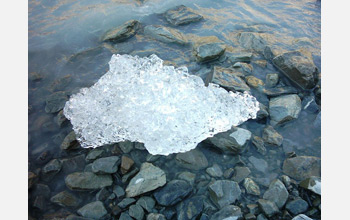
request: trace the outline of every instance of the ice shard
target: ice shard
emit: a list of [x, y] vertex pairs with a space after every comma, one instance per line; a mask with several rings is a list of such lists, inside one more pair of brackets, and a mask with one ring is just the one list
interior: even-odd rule
[[142, 58], [137, 56], [123, 55], [113, 55], [109, 63], [109, 71], [104, 75], [90, 88], [83, 88], [76, 94], [72, 95], [65, 105], [63, 114], [70, 120], [78, 140], [82, 147], [95, 147], [127, 140], [134, 142], [142, 142], [151, 154], [167, 155], [173, 153], [186, 152], [196, 147], [199, 142], [220, 132], [229, 130], [232, 126], [236, 126], [251, 118], [256, 118], [256, 114], [259, 109], [257, 100], [247, 93], [229, 92], [215, 84], [210, 84], [206, 87], [200, 77], [189, 74], [186, 67], [176, 68], [172, 66], [163, 65], [163, 61], [155, 55]]

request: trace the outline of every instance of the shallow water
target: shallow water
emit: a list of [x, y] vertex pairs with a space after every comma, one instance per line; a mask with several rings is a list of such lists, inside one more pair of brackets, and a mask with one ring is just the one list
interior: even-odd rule
[[[266, 33], [270, 43], [282, 50], [294, 50], [304, 48], [311, 53], [315, 63], [321, 73], [321, 1], [304, 0], [298, 1], [265, 0], [235, 1], [231, 0], [162, 1], [158, 0], [142, 1], [123, 0], [87, 1], [62, 0], [39, 1], [29, 0], [29, 78], [28, 82], [29, 88], [29, 170], [33, 171], [43, 167], [46, 163], [39, 163], [37, 157], [44, 152], [49, 152], [50, 158], [67, 158], [88, 152], [88, 149], [81, 149], [71, 152], [60, 151], [60, 145], [66, 135], [72, 130], [70, 124], [66, 123], [61, 127], [56, 124], [56, 114], [45, 113], [45, 98], [56, 91], [64, 91], [70, 94], [77, 92], [80, 88], [92, 86], [108, 69], [108, 62], [112, 54], [116, 52], [142, 56], [146, 56], [154, 53], [172, 65], [186, 65], [193, 74], [204, 68], [211, 68], [213, 64], [197, 64], [193, 58], [191, 45], [181, 46], [162, 43], [144, 36], [142, 32], [124, 42], [113, 45], [100, 43], [99, 39], [109, 29], [118, 26], [131, 19], [139, 20], [143, 25], [158, 24], [170, 26], [161, 14], [171, 7], [182, 4], [193, 9], [204, 17], [204, 20], [175, 28], [194, 38], [198, 36], [216, 36], [233, 50], [238, 46], [236, 33], [243, 31]], [[253, 178], [268, 182], [282, 175], [282, 164], [288, 152], [294, 151], [297, 155], [320, 156], [321, 148], [320, 138], [321, 134], [320, 125], [314, 122], [318, 112], [302, 111], [299, 118], [275, 129], [284, 137], [283, 147], [267, 147], [267, 154], [264, 156], [258, 153], [251, 143], [245, 152], [240, 155], [240, 159], [251, 169]], [[214, 149], [207, 142], [202, 142], [197, 148], [201, 149], [207, 157], [210, 167], [214, 162], [220, 165], [223, 171], [234, 166], [236, 156], [226, 155]], [[174, 165], [175, 155], [165, 156], [153, 163], [166, 172], [168, 181], [175, 177], [176, 173], [187, 170]], [[71, 170], [58, 173], [51, 182], [39, 181], [48, 185], [52, 196], [65, 189], [64, 178]], [[251, 63], [254, 68], [254, 76], [264, 80], [266, 74], [277, 72], [270, 62], [264, 68], [253, 62], [264, 58], [255, 54]], [[49, 204], [45, 211], [32, 208], [33, 198], [29, 197], [29, 215], [39, 219], [46, 213], [54, 213], [61, 209], [57, 205]], [[261, 136], [262, 130], [266, 125], [265, 121], [250, 120], [239, 126], [248, 129], [256, 135]], [[263, 158], [268, 164], [268, 172], [262, 173], [251, 166], [248, 157], [253, 156]], [[134, 150], [130, 154], [138, 166], [146, 160], [147, 151]], [[95, 192], [78, 192], [78, 196], [84, 199], [84, 204], [94, 200]], [[268, 97], [253, 89], [252, 93], [259, 101], [268, 106]], [[242, 196], [240, 203], [254, 202], [256, 198]], [[71, 80], [57, 86], [57, 80], [69, 75]], [[206, 174], [205, 170], [193, 171], [199, 177]], [[41, 80], [32, 79], [35, 74], [41, 75]], [[262, 193], [267, 189], [261, 184]], [[75, 209], [66, 209], [74, 213]], [[287, 85], [289, 80], [283, 79]], [[76, 169], [84, 170], [84, 166]]]

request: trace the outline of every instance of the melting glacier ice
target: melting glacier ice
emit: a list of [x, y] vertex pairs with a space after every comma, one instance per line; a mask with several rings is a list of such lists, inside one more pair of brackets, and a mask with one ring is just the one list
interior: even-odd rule
[[189, 74], [186, 67], [176, 68], [172, 66], [163, 65], [163, 61], [155, 55], [142, 58], [137, 56], [123, 55], [113, 55], [109, 63], [109, 71], [104, 75], [90, 88], [83, 88], [76, 94], [72, 95], [65, 105], [63, 114], [70, 120], [78, 140], [82, 147], [98, 147], [104, 145], [128, 140], [134, 142], [141, 142], [145, 144], [145, 148], [152, 154], [167, 155], [173, 153], [186, 152], [196, 147], [198, 143], [209, 137], [213, 136], [217, 133], [229, 130], [232, 126], [236, 126], [251, 118], [256, 118], [256, 114], [259, 109], [257, 100], [247, 93], [228, 92], [214, 83], [206, 87], [200, 77]]

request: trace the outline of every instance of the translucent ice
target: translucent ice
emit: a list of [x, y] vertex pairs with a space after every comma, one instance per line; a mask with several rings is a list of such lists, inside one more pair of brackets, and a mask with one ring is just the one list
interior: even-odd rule
[[168, 155], [172, 153], [185, 152], [195, 148], [199, 142], [220, 132], [225, 131], [251, 118], [255, 118], [259, 109], [257, 100], [247, 93], [229, 92], [214, 84], [210, 84], [207, 88], [200, 77], [188, 74], [187, 67], [175, 68], [171, 66], [164, 66], [162, 60], [155, 55], [143, 58], [127, 55], [113, 55], [109, 63], [110, 70], [98, 80], [92, 87], [81, 89], [79, 93], [72, 95], [64, 108], [64, 114], [71, 121], [73, 128], [82, 147], [96, 147], [126, 140], [144, 143], [147, 150], [152, 154]]

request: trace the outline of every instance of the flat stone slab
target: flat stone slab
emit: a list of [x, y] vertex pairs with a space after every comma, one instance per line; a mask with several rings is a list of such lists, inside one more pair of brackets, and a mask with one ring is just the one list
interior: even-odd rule
[[177, 6], [168, 10], [164, 13], [164, 16], [169, 23], [175, 25], [182, 25], [191, 23], [199, 21], [203, 19], [203, 16], [200, 15], [194, 12], [190, 9], [187, 7], [183, 5], [179, 5], [181, 6]]
[[175, 29], [159, 25], [149, 25], [144, 28], [144, 33], [149, 36], [153, 38], [162, 42], [169, 43], [185, 44], [188, 42], [184, 34], [179, 31]]
[[240, 197], [241, 193], [241, 192], [240, 188], [237, 182], [228, 180], [218, 180], [208, 186], [209, 193], [210, 197], [214, 204], [221, 208], [234, 202]]
[[297, 180], [303, 180], [312, 176], [315, 176], [320, 177], [321, 175], [321, 162], [320, 158], [311, 156], [296, 156], [298, 157], [289, 158], [284, 161], [283, 166], [283, 172], [287, 175]]
[[292, 94], [294, 95], [286, 95], [280, 96], [273, 98], [270, 99], [269, 106], [269, 112], [271, 120], [271, 125], [280, 125], [291, 120], [298, 118], [301, 110], [301, 101], [298, 95]]
[[180, 166], [188, 169], [199, 170], [206, 168], [208, 165], [208, 161], [206, 157], [201, 151], [197, 149], [193, 149], [193, 150], [183, 153], [178, 153], [176, 156], [176, 163]]
[[102, 188], [107, 186], [111, 186], [113, 182], [112, 177], [109, 175], [97, 175], [91, 172], [76, 172], [71, 174], [70, 174], [66, 177], [65, 182], [68, 188], [72, 190], [94, 190]]
[[181, 201], [192, 191], [192, 187], [187, 181], [183, 180], [173, 180], [168, 183], [167, 183], [165, 187], [154, 193], [154, 196], [158, 203], [159, 204], [163, 206], [171, 206]]
[[140, 24], [139, 21], [135, 20], [131, 20], [124, 23], [124, 24], [116, 28], [110, 30], [105, 33], [101, 40], [104, 41], [108, 41], [119, 42], [127, 39], [135, 35], [138, 28]]
[[77, 211], [78, 214], [84, 217], [94, 219], [99, 219], [103, 217], [103, 216], [107, 214], [107, 211], [101, 201], [94, 201], [96, 202], [89, 203], [84, 206]]

